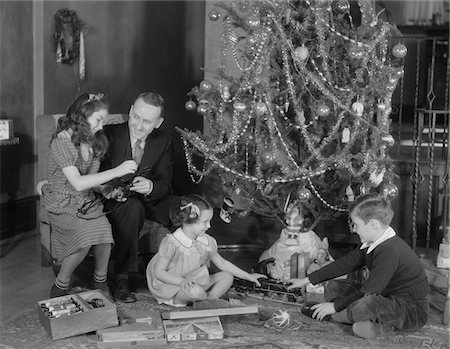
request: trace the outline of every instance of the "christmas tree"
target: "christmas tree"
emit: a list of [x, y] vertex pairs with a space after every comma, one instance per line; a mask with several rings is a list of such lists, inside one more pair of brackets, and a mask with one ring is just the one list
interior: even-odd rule
[[391, 200], [397, 195], [397, 188], [393, 182], [393, 166], [387, 150], [395, 143], [390, 131], [391, 98], [398, 81], [403, 75], [402, 59], [406, 53], [406, 47], [398, 42], [390, 46], [389, 36], [401, 36], [396, 27], [383, 20], [371, 6], [372, 1], [321, 0], [281, 1], [267, 0], [263, 1], [238, 1], [218, 3], [208, 15], [210, 20], [223, 25], [221, 63], [215, 72], [216, 82], [204, 80], [190, 91], [186, 109], [196, 111], [204, 117], [209, 125], [209, 132], [204, 134], [179, 129], [183, 139], [188, 168], [194, 181], [199, 181], [214, 170], [220, 177], [223, 190], [236, 204], [236, 208], [245, 214], [250, 212], [282, 218], [289, 202], [300, 202], [316, 218], [347, 211], [348, 205], [356, 196], [372, 191], [379, 191]]

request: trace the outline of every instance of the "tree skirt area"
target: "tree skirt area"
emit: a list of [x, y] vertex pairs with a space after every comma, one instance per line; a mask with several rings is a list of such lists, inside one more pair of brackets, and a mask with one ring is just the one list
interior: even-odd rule
[[[208, 340], [173, 342], [168, 343], [164, 348], [186, 348], [207, 349], [218, 348], [253, 349], [257, 348], [274, 349], [315, 348], [319, 349], [358, 348], [449, 348], [449, 329], [443, 325], [427, 325], [418, 332], [396, 332], [387, 337], [374, 340], [366, 340], [353, 336], [350, 326], [327, 322], [320, 322], [309, 318], [300, 313], [299, 307], [278, 303], [248, 298], [243, 300], [248, 305], [257, 304], [260, 310], [259, 314], [224, 316], [220, 317], [225, 333], [225, 338], [221, 340]], [[15, 315], [0, 323], [0, 349], [20, 348], [35, 349], [43, 348], [66, 349], [92, 349], [97, 348], [97, 341], [95, 333], [91, 333], [53, 341], [49, 337], [39, 321], [37, 307]], [[172, 307], [157, 304], [155, 300], [147, 293], [141, 292], [137, 294], [138, 303], [117, 303], [118, 317], [125, 316], [129, 312], [152, 310], [169, 311], [175, 311]], [[284, 329], [278, 329], [271, 326], [270, 316], [273, 312], [281, 309], [287, 311], [291, 316], [292, 321], [289, 327]]]

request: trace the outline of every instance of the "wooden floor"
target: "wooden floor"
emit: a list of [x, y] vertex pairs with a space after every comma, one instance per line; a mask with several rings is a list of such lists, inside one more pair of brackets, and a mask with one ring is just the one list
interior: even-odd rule
[[[40, 246], [39, 235], [34, 231], [26, 233], [26, 237], [16, 241], [8, 241], [8, 244], [2, 244], [0, 251], [0, 322], [12, 314], [17, 313], [35, 306], [39, 300], [48, 299], [50, 288], [54, 279], [54, 275], [51, 268], [42, 268], [40, 262]], [[231, 245], [219, 252], [227, 259], [244, 269], [248, 270], [256, 263], [261, 251], [252, 247], [248, 249], [236, 248]], [[442, 314], [433, 307], [431, 309], [430, 323], [436, 324], [441, 323]], [[435, 292], [432, 295], [432, 301], [441, 308], [445, 297]], [[137, 287], [145, 287], [145, 278], [142, 272], [134, 278], [134, 282], [138, 283]]]

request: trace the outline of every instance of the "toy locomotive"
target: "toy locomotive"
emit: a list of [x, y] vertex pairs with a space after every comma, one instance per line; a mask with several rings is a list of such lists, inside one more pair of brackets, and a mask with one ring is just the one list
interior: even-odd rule
[[235, 279], [233, 285], [235, 292], [258, 298], [267, 299], [273, 301], [285, 303], [303, 303], [303, 293], [301, 289], [288, 290], [289, 283], [283, 282], [270, 278], [268, 279], [258, 279], [261, 284], [260, 287], [250, 281], [239, 279]]

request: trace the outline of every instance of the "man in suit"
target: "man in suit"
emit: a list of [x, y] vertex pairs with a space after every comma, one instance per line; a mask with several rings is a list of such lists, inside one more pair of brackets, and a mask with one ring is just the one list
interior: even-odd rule
[[169, 210], [177, 198], [172, 195], [171, 185], [173, 173], [173, 146], [171, 138], [167, 133], [159, 129], [164, 120], [162, 115], [164, 107], [164, 100], [158, 93], [146, 92], [139, 95], [130, 109], [128, 123], [104, 126], [104, 132], [108, 139], [109, 145], [108, 151], [100, 166], [102, 170], [113, 168], [127, 159], [134, 159], [139, 165], [135, 175], [121, 178], [114, 184], [115, 188], [119, 188], [120, 195], [116, 195], [118, 190], [113, 191], [114, 195], [108, 195], [104, 207], [112, 227], [115, 243], [115, 284], [113, 288], [114, 297], [119, 301], [126, 302], [135, 302], [137, 298], [130, 292], [128, 277], [130, 272], [138, 272], [138, 243], [139, 233], [146, 217], [167, 227], [169, 223]]

